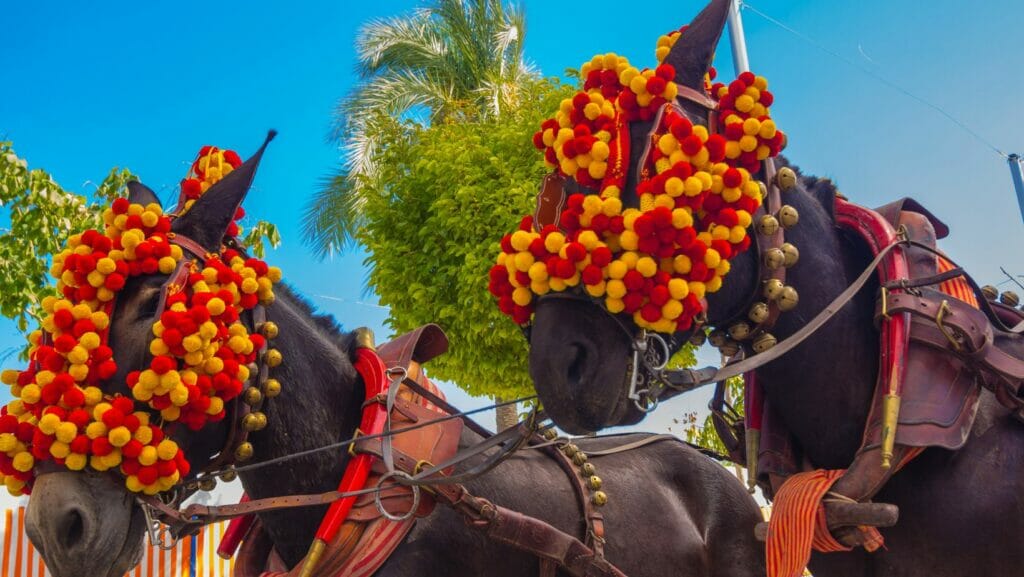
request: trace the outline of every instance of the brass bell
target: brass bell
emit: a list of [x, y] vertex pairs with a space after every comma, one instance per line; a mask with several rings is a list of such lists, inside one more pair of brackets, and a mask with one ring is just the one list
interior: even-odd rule
[[577, 466], [581, 466], [587, 462], [588, 458], [585, 452], [579, 451], [572, 456], [573, 463]]
[[266, 382], [264, 386], [264, 393], [267, 398], [273, 398], [279, 395], [281, 391], [281, 383], [277, 379], [269, 378]]
[[599, 507], [604, 506], [607, 502], [608, 498], [606, 493], [600, 490], [593, 492], [591, 500], [592, 504]]
[[277, 337], [279, 333], [278, 325], [271, 321], [267, 321], [262, 323], [259, 330], [262, 335], [268, 339], [273, 339]]
[[739, 353], [740, 347], [739, 343], [729, 340], [723, 345], [718, 348], [722, 355], [726, 357], [732, 357]]
[[249, 442], [244, 442], [238, 446], [235, 451], [235, 456], [236, 460], [243, 462], [248, 460], [252, 458], [254, 451], [253, 445]]
[[994, 301], [999, 297], [999, 293], [998, 289], [994, 286], [990, 285], [986, 285], [981, 287], [981, 291], [984, 297], [989, 301]]
[[783, 266], [785, 262], [785, 255], [780, 248], [772, 248], [764, 251], [764, 265], [770, 270], [774, 270]]
[[575, 444], [569, 443], [562, 447], [563, 453], [567, 456], [571, 458], [575, 456], [579, 450]]
[[229, 469], [219, 475], [221, 481], [229, 483], [237, 479], [237, 473], [234, 469]]
[[791, 189], [796, 185], [797, 179], [795, 172], [790, 167], [781, 167], [776, 175], [776, 183], [781, 190], [785, 191]]
[[602, 482], [601, 478], [595, 475], [593, 475], [588, 477], [587, 481], [588, 487], [592, 490], [600, 490], [602, 486]]
[[738, 341], [744, 340], [750, 336], [751, 328], [749, 324], [745, 322], [740, 322], [731, 326], [728, 331], [731, 338]]
[[770, 300], [776, 300], [784, 287], [782, 281], [775, 279], [770, 279], [765, 282], [763, 293], [764, 297]]
[[784, 287], [776, 300], [778, 306], [781, 311], [789, 311], [796, 307], [799, 301], [798, 291], [791, 286]]
[[692, 334], [689, 340], [690, 344], [694, 345], [695, 347], [699, 347], [703, 345], [707, 340], [707, 335], [704, 330], [699, 329]]
[[1015, 307], [1019, 305], [1020, 301], [1019, 296], [1015, 292], [1011, 291], [1004, 291], [1000, 296], [1000, 302], [1006, 305], [1011, 307]]
[[596, 468], [592, 462], [587, 462], [582, 465], [580, 469], [581, 473], [585, 476], [593, 476], [596, 472]]
[[796, 208], [790, 205], [783, 205], [779, 210], [777, 214], [778, 221], [784, 229], [788, 230], [795, 226], [799, 221], [799, 214]]
[[267, 419], [265, 414], [259, 411], [250, 413], [243, 417], [242, 424], [243, 428], [247, 431], [258, 431], [266, 427], [267, 423]]
[[767, 198], [768, 192], [767, 186], [764, 182], [760, 180], [756, 180], [759, 190], [761, 194], [761, 198], [763, 199]]
[[244, 399], [245, 403], [251, 406], [255, 406], [259, 404], [263, 399], [263, 394], [258, 388], [254, 387], [250, 387], [246, 389], [244, 395]]
[[712, 346], [717, 348], [723, 346], [727, 342], [728, 338], [725, 332], [719, 329], [714, 329], [708, 336], [708, 340]]
[[213, 491], [216, 487], [217, 483], [216, 479], [211, 477], [212, 478], [205, 478], [198, 482], [198, 487], [200, 491], [208, 492]]
[[748, 314], [748, 318], [756, 324], [760, 324], [766, 321], [769, 316], [769, 308], [767, 304], [762, 302], [753, 304]]
[[554, 428], [547, 428], [543, 433], [543, 437], [547, 440], [553, 440], [557, 437], [557, 433]]
[[269, 349], [266, 353], [264, 358], [267, 365], [272, 368], [280, 365], [283, 361], [283, 357], [280, 351], [276, 349]]
[[777, 339], [769, 333], [763, 333], [755, 338], [752, 346], [756, 353], [762, 353], [768, 350], [777, 344]]
[[255, 361], [246, 365], [249, 371], [250, 379], [253, 380], [257, 378], [259, 371], [259, 366]]
[[781, 244], [780, 250], [784, 256], [783, 267], [789, 268], [796, 264], [799, 259], [799, 251], [794, 244], [788, 243]]
[[757, 222], [757, 229], [758, 233], [764, 236], [772, 236], [778, 231], [780, 224], [777, 218], [771, 215], [762, 215]]
[[265, 306], [269, 306], [274, 303], [276, 298], [274, 294], [271, 293], [264, 297], [259, 299], [259, 304]]

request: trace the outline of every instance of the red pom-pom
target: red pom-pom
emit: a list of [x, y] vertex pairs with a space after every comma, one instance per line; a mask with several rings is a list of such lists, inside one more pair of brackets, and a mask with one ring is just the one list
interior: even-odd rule
[[125, 198], [119, 198], [114, 200], [111, 207], [113, 212], [116, 214], [122, 214], [126, 213], [131, 203]]
[[750, 86], [754, 84], [756, 80], [756, 76], [750, 71], [745, 71], [738, 76], [738, 80], [742, 81], [746, 86]]
[[598, 267], [603, 267], [608, 265], [611, 261], [613, 256], [611, 251], [607, 246], [602, 246], [594, 249], [591, 253], [591, 260], [592, 264]]
[[88, 436], [79, 433], [70, 444], [70, 451], [77, 454], [84, 454], [88, 453], [91, 445], [91, 441]]
[[124, 287], [125, 279], [121, 274], [114, 272], [107, 276], [104, 282], [104, 285], [107, 289], [115, 292], [120, 290]]
[[710, 136], [705, 145], [708, 150], [710, 162], [722, 162], [725, 158], [725, 154], [726, 140], [721, 134], [715, 134]]
[[657, 322], [662, 316], [660, 307], [650, 303], [643, 306], [641, 310], [641, 315], [644, 320], [651, 323]]
[[644, 286], [644, 278], [637, 270], [628, 270], [623, 278], [623, 282], [629, 291], [638, 291]]
[[62, 309], [54, 312], [54, 322], [57, 327], [64, 331], [70, 331], [74, 323], [75, 319], [70, 310], [66, 309]]
[[104, 436], [92, 440], [91, 449], [92, 454], [98, 456], [104, 456], [109, 454], [112, 452], [113, 448], [108, 438]]
[[585, 285], [596, 285], [603, 281], [603, 277], [601, 268], [593, 264], [591, 264], [584, 268], [581, 276]]
[[566, 245], [566, 257], [573, 262], [580, 262], [586, 258], [586, 250], [583, 245], [577, 242], [572, 242]]
[[647, 80], [646, 87], [647, 92], [656, 95], [661, 95], [664, 91], [666, 87], [666, 80], [658, 76], [654, 76]]
[[78, 387], [73, 387], [64, 392], [62, 399], [64, 404], [70, 408], [77, 408], [83, 406], [85, 402], [84, 392]]
[[740, 186], [742, 183], [742, 175], [736, 168], [729, 168], [722, 174], [723, 184], [727, 187], [732, 188]]
[[684, 139], [679, 143], [683, 152], [690, 156], [695, 155], [701, 150], [703, 144], [698, 136], [694, 134], [692, 134]]

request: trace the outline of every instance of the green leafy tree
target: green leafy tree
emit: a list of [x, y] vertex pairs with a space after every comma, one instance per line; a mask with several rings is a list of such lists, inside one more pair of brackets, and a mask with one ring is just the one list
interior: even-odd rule
[[523, 215], [532, 212], [539, 184], [547, 170], [532, 143], [532, 135], [541, 121], [573, 90], [554, 81], [538, 80], [522, 85], [526, 98], [515, 112], [474, 122], [437, 122], [426, 128], [412, 121], [393, 122], [381, 134], [383, 145], [378, 151], [379, 183], [366, 196], [362, 212], [368, 224], [357, 231], [356, 239], [369, 251], [369, 286], [392, 311], [388, 323], [395, 331], [406, 331], [428, 322], [438, 322], [453, 341], [449, 353], [431, 362], [431, 376], [455, 382], [472, 394], [488, 394], [508, 398], [532, 392], [526, 361], [527, 344], [516, 326], [499, 311], [487, 289], [488, 272], [498, 252], [501, 235], [516, 226]]
[[515, 5], [496, 0], [436, 0], [428, 6], [405, 16], [370, 21], [361, 30], [355, 41], [360, 82], [337, 106], [333, 138], [342, 145], [344, 159], [338, 172], [330, 177], [309, 205], [304, 220], [304, 233], [310, 247], [322, 257], [349, 246], [368, 219], [364, 208], [371, 195], [390, 185], [380, 165], [380, 149], [389, 144], [387, 138], [396, 119], [422, 126], [444, 123], [489, 121], [517, 109], [525, 100], [523, 88], [535, 76], [523, 59], [524, 20], [522, 11]]

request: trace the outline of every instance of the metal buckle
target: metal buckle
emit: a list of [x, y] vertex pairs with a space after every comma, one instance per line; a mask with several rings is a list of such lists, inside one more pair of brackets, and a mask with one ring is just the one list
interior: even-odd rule
[[357, 456], [355, 449], [355, 445], [359, 438], [365, 434], [357, 427], [348, 446], [347, 450], [349, 455], [353, 458]]
[[881, 314], [884, 319], [888, 320], [891, 318], [888, 311], [888, 300], [889, 290], [885, 286], [881, 286]]
[[953, 331], [945, 326], [944, 321], [947, 315], [953, 312], [947, 300], [944, 299], [941, 304], [935, 318], [935, 322], [940, 330], [952, 346], [956, 352], [961, 352], [963, 347], [961, 343], [957, 340]]
[[166, 551], [174, 549], [180, 539], [174, 536], [169, 530], [169, 528], [153, 516], [152, 507], [147, 503], [141, 499], [137, 498], [137, 502], [144, 514], [148, 536], [151, 545]]

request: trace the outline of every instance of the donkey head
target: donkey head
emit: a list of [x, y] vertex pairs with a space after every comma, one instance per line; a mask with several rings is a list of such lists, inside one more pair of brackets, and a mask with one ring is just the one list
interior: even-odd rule
[[[638, 422], [644, 415], [627, 397], [632, 334], [639, 332], [629, 315], [614, 317], [589, 300], [541, 297], [537, 301], [531, 334], [530, 371], [536, 389], [548, 413], [561, 428], [574, 433], [595, 431], [608, 426]], [[730, 0], [713, 0], [692, 22], [675, 43], [664, 62], [674, 67], [676, 84], [704, 93], [704, 76], [711, 67], [714, 52], [728, 15]], [[636, 205], [641, 158], [648, 143], [652, 122], [637, 121], [630, 124], [630, 157], [626, 185], [622, 197], [624, 203]], [[707, 110], [694, 102], [679, 100], [684, 111], [694, 124], [707, 124]], [[686, 342], [686, 334], [677, 334], [672, 340], [676, 349]]]
[[[31, 540], [43, 556], [50, 571], [56, 577], [87, 575], [120, 577], [138, 562], [143, 552], [144, 516], [135, 494], [128, 491], [123, 477], [112, 472], [71, 471], [55, 465], [46, 470], [37, 469], [28, 511], [26, 529]], [[113, 376], [100, 383], [104, 396], [122, 395], [131, 398], [129, 374], [150, 367], [154, 323], [159, 320], [169, 275], [158, 273], [131, 275], [117, 294], [116, 304], [110, 317], [108, 341], [117, 369]], [[249, 188], [266, 143], [257, 154], [208, 189], [185, 214], [173, 220], [171, 233], [189, 238], [210, 253], [219, 253], [226, 232]], [[165, 423], [161, 430], [183, 451], [193, 470], [178, 483], [191, 479], [224, 448], [231, 423], [229, 418], [207, 424], [196, 432], [179, 422]], [[141, 183], [133, 182], [128, 186], [130, 203], [145, 206], [159, 202], [155, 194]], [[134, 410], [149, 412], [154, 423], [161, 414], [137, 401]]]

